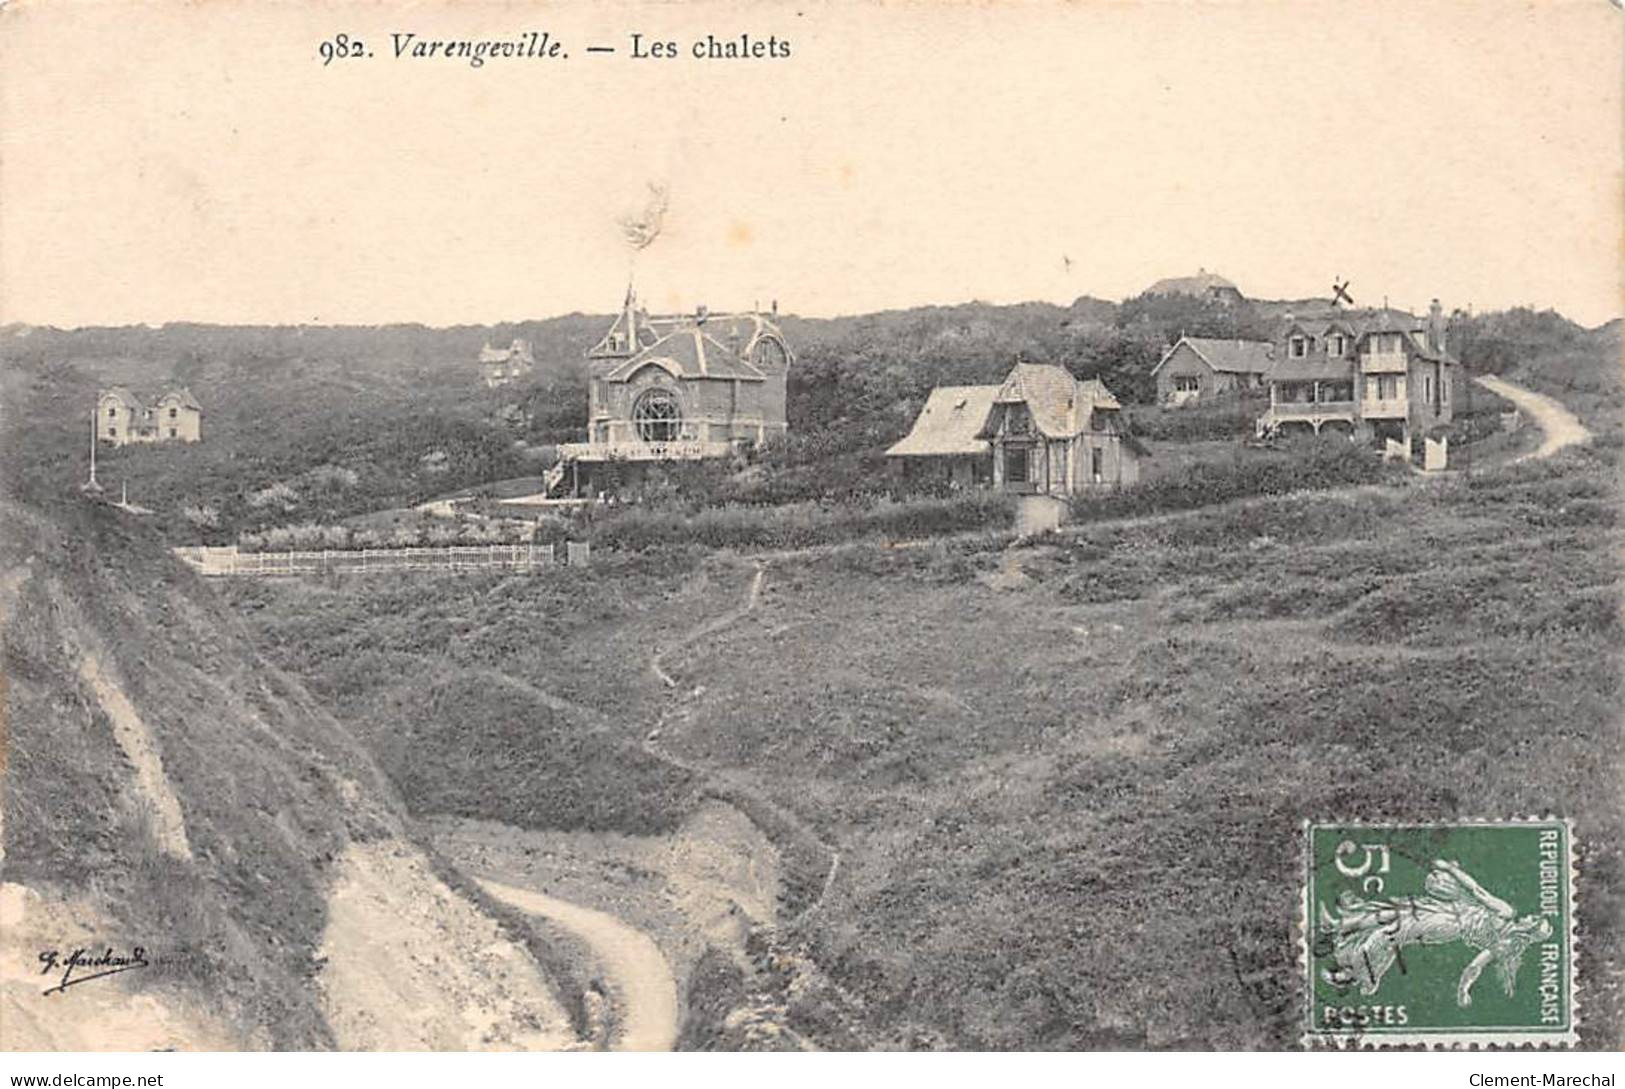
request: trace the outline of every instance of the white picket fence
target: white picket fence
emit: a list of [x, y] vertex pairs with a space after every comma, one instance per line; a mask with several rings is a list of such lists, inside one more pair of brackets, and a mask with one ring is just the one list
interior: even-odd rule
[[[236, 547], [176, 547], [176, 555], [206, 576], [284, 576], [365, 573], [392, 571], [445, 571], [460, 572], [490, 570], [536, 571], [560, 565], [553, 544], [494, 545], [268, 552], [242, 552]], [[587, 542], [567, 542], [563, 566], [584, 567], [590, 562], [590, 548]]]

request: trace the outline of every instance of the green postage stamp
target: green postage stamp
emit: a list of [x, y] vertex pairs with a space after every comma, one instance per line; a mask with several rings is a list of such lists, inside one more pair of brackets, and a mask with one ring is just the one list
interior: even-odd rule
[[1576, 1037], [1572, 830], [1566, 819], [1495, 822], [1385, 823], [1307, 823], [1301, 925], [1307, 1001], [1305, 1043], [1339, 1046], [1573, 1045]]

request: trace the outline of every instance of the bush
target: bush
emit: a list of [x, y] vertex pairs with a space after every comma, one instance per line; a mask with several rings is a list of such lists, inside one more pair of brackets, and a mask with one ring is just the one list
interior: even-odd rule
[[1130, 434], [1152, 440], [1171, 442], [1194, 442], [1249, 437], [1254, 433], [1255, 420], [1268, 408], [1268, 393], [1261, 391], [1232, 392], [1208, 403], [1183, 407], [1135, 406], [1129, 411]]
[[979, 490], [948, 499], [881, 500], [791, 504], [777, 507], [734, 505], [705, 508], [693, 513], [671, 503], [587, 510], [582, 523], [589, 540], [598, 546], [635, 551], [678, 544], [695, 544], [714, 549], [795, 549], [874, 537], [905, 539], [976, 530], [1004, 531], [1014, 523], [1014, 501], [1005, 494]]
[[1389, 476], [1389, 470], [1373, 452], [1336, 437], [1322, 441], [1306, 442], [1296, 447], [1294, 457], [1278, 460], [1230, 463], [1198, 463], [1181, 473], [1146, 482], [1103, 496], [1078, 496], [1072, 502], [1072, 519], [1082, 522], [1130, 517], [1203, 507], [1238, 499], [1379, 482]]

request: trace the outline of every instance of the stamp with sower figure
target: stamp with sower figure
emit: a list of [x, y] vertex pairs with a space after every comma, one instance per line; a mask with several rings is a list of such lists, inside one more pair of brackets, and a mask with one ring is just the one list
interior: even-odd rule
[[1301, 927], [1306, 978], [1305, 1043], [1339, 1046], [1573, 1045], [1578, 1035], [1574, 985], [1572, 829], [1565, 819], [1496, 822], [1384, 823], [1307, 823]]

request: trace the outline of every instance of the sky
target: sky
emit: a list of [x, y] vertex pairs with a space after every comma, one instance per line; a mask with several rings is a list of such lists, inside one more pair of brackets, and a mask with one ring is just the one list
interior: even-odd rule
[[[652, 309], [767, 307], [822, 316], [936, 303], [1127, 298], [1160, 277], [1217, 270], [1254, 298], [1325, 295], [1336, 275], [1360, 304], [1553, 307], [1588, 325], [1619, 315], [1622, 301], [1622, 68], [1625, 16], [1603, 0], [1544, 3], [1118, 3], [264, 4], [14, 0], [0, 11], [0, 321], [68, 326], [188, 320], [228, 323], [489, 323], [616, 308], [631, 276]], [[392, 34], [510, 39], [547, 29], [571, 56], [544, 60], [393, 59]], [[694, 40], [744, 34], [789, 42], [788, 59], [695, 60]], [[634, 257], [616, 220], [644, 207], [651, 182], [669, 193], [661, 236]], [[322, 65], [317, 46], [343, 31], [374, 53]], [[630, 56], [631, 33], [678, 43], [676, 59]]]

